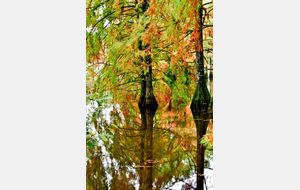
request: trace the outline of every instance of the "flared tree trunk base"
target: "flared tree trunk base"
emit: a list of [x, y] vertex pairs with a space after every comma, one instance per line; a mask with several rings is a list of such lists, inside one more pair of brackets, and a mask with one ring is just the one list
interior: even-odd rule
[[139, 107], [145, 107], [150, 108], [148, 107], [157, 108], [158, 106], [158, 104], [153, 92], [152, 79], [152, 68], [151, 66], [147, 66], [147, 71], [146, 75], [142, 75], [143, 81], [142, 79], [141, 86], [141, 93], [139, 103]]
[[196, 88], [192, 101], [191, 106], [191, 110], [198, 111], [207, 111], [209, 107], [211, 96], [210, 98], [210, 94], [206, 85], [205, 79], [200, 79], [199, 83], [198, 81], [197, 84]]

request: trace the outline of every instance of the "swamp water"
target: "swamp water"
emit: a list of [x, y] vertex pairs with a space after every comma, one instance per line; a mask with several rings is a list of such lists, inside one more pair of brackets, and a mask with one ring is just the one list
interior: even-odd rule
[[149, 108], [139, 109], [138, 105], [134, 103], [126, 103], [99, 110], [96, 102], [88, 106], [88, 111], [92, 117], [87, 122], [87, 150], [86, 173], [86, 188], [92, 190], [103, 190], [107, 189], [116, 190], [139, 190], [162, 189], [178, 190], [199, 189], [213, 190], [213, 150], [205, 149], [204, 176], [204, 183], [197, 185], [197, 151], [199, 151], [199, 146], [197, 146], [197, 131], [199, 122], [207, 126], [208, 130], [212, 127], [212, 115], [210, 118], [206, 117], [205, 121], [197, 116], [193, 117], [189, 104], [173, 106], [171, 110], [168, 108]]

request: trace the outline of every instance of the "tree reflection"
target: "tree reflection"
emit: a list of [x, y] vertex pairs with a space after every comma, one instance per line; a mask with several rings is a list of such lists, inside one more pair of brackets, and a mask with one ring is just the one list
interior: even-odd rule
[[209, 123], [209, 119], [213, 118], [212, 117], [212, 114], [206, 110], [192, 109], [192, 112], [196, 126], [197, 132], [197, 150], [196, 155], [197, 165], [196, 169], [197, 173], [197, 190], [203, 190], [204, 188], [203, 183], [204, 185], [205, 180], [204, 175], [205, 155], [205, 147], [200, 143], [201, 139], [206, 133], [207, 128]]
[[[87, 189], [93, 190], [97, 190], [108, 189], [108, 186], [106, 182], [107, 178], [106, 177], [104, 168], [103, 164], [103, 160], [100, 159], [103, 157], [97, 156], [92, 156], [88, 162], [87, 161], [86, 172], [86, 183]], [[94, 151], [93, 153], [95, 153]]]
[[[139, 189], [152, 189], [153, 187], [153, 161], [154, 163], [153, 156], [153, 118], [157, 109], [157, 105], [153, 107], [138, 107], [140, 108], [141, 118], [142, 119], [141, 124], [141, 130], [140, 134], [141, 138], [140, 149], [141, 153], [140, 154], [140, 166], [139, 173], [140, 177], [139, 181], [140, 187]], [[145, 161], [145, 157], [146, 155], [146, 159]]]
[[[204, 147], [200, 147], [200, 138], [205, 134], [208, 121], [209, 114], [193, 114], [188, 106], [179, 108], [175, 112], [156, 107], [148, 108], [142, 108], [135, 104], [128, 103], [125, 110], [122, 106], [114, 108], [110, 113], [109, 121], [95, 119], [98, 121], [96, 130], [98, 134], [106, 134], [107, 141], [99, 140], [98, 148], [91, 153], [92, 155], [87, 163], [87, 189], [95, 190], [98, 189], [139, 189], [143, 190], [156, 189], [167, 189], [179, 182], [184, 182], [184, 186], [188, 188], [195, 188], [196, 184], [192, 181], [195, 174], [203, 174], [204, 162]], [[197, 180], [198, 184], [203, 184], [203, 176], [197, 175]]]

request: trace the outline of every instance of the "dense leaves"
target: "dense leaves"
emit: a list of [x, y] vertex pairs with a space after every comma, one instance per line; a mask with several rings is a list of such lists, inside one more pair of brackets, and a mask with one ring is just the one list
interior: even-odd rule
[[[133, 179], [143, 179], [139, 185], [149, 189], [147, 181], [151, 179], [144, 176], [154, 175], [156, 188], [171, 186], [174, 182], [187, 178], [197, 170], [196, 166], [199, 161], [196, 157], [199, 146], [212, 150], [213, 146], [213, 128], [211, 117], [200, 124], [205, 127], [204, 134], [199, 137], [197, 122], [191, 112], [190, 106], [208, 112], [212, 110], [213, 48], [213, 0], [207, 0], [199, 1], [191, 0], [86, 0], [86, 92], [87, 114], [87, 189], [135, 189]], [[143, 129], [143, 112], [137, 103], [145, 102], [149, 97], [153, 97], [158, 104], [158, 109], [152, 119], [153, 123], [152, 132]], [[154, 143], [151, 155], [154, 159], [147, 159], [149, 148], [146, 143]], [[150, 173], [143, 166], [150, 163], [154, 166]], [[206, 159], [213, 155], [206, 153]], [[105, 177], [109, 172], [110, 178]]]
[[[138, 97], [140, 90], [140, 83], [142, 79], [142, 74], [146, 69], [145, 56], [150, 55], [152, 60], [151, 65], [153, 68], [153, 82], [159, 84], [154, 84], [155, 96], [159, 99], [160, 93], [165, 95], [167, 91], [172, 91], [172, 95], [187, 91], [185, 88], [190, 89], [194, 91], [196, 86], [196, 43], [199, 37], [199, 29], [203, 30], [203, 47], [198, 45], [198, 49], [203, 49], [204, 53], [204, 64], [207, 69], [212, 61], [212, 39], [213, 35], [212, 24], [212, 2], [203, 1], [203, 26], [199, 26], [199, 16], [198, 12], [200, 7], [199, 1], [185, 0], [174, 0], [165, 2], [160, 0], [145, 1], [128, 1], [122, 0], [96, 1], [92, 0], [87, 2], [87, 24], [87, 75], [88, 93], [103, 92], [113, 92], [115, 103], [120, 103], [117, 97], [124, 96], [123, 90], [131, 92]], [[192, 94], [186, 94], [183, 101], [190, 100]], [[162, 101], [160, 105], [170, 103]], [[176, 76], [176, 81], [172, 77], [171, 75]]]

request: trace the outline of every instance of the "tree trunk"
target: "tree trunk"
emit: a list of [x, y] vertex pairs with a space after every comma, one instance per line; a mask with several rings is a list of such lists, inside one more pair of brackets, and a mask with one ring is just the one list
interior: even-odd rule
[[141, 83], [141, 94], [139, 103], [139, 107], [153, 107], [157, 108], [158, 106], [158, 104], [155, 97], [153, 92], [152, 79], [152, 70], [151, 61], [152, 63], [151, 56], [149, 55], [145, 57], [145, 61], [147, 65], [146, 74], [143, 79]]
[[143, 71], [142, 71], [140, 75], [141, 79], [142, 77], [141, 84], [141, 90], [139, 102], [138, 104], [141, 110], [141, 107], [145, 107], [146, 103], [146, 78]]
[[210, 94], [212, 98], [213, 95], [213, 65], [210, 57], [210, 73], [209, 77], [210, 83]]
[[150, 62], [147, 63], [147, 67], [146, 80], [146, 107], [157, 107], [158, 105], [158, 104], [155, 97], [153, 93], [152, 78], [152, 66], [150, 65], [151, 63], [151, 56], [150, 58]]
[[[144, 60], [147, 66], [146, 69], [146, 73], [145, 78], [146, 79], [142, 80], [141, 88], [142, 86], [140, 99], [139, 103], [139, 107], [158, 107], [158, 104], [153, 93], [152, 78], [152, 68], [151, 64], [152, 60], [151, 55], [148, 55], [144, 57]], [[143, 10], [143, 14], [145, 13], [149, 6], [149, 4], [147, 0], [144, 0], [140, 8]], [[141, 51], [145, 51], [149, 44], [143, 44], [141, 40], [139, 40], [138, 47], [139, 50]], [[138, 17], [139, 19], [139, 14]]]
[[206, 77], [204, 71], [204, 64], [203, 41], [203, 30], [202, 32], [203, 21], [202, 0], [200, 0], [200, 6], [198, 14], [199, 18], [198, 19], [198, 25], [199, 27], [197, 32], [198, 36], [196, 44], [196, 72], [197, 80], [196, 89], [192, 100], [191, 107], [197, 130], [197, 151], [196, 155], [197, 165], [196, 169], [197, 171], [197, 190], [203, 190], [204, 188], [203, 184], [204, 180], [204, 159], [205, 147], [200, 144], [201, 139], [206, 133], [207, 126], [209, 122], [208, 119], [209, 115], [207, 112], [209, 105], [211, 97], [207, 87], [207, 82]]
[[210, 99], [210, 95], [206, 84], [206, 80], [204, 74], [204, 64], [203, 43], [203, 32], [201, 28], [203, 25], [202, 16], [203, 18], [202, 9], [202, 0], [200, 2], [199, 18], [198, 23], [199, 23], [198, 34], [198, 38], [196, 44], [196, 69], [197, 83], [195, 92], [192, 100], [191, 109], [194, 110], [198, 109], [203, 110], [207, 110], [209, 105]]

